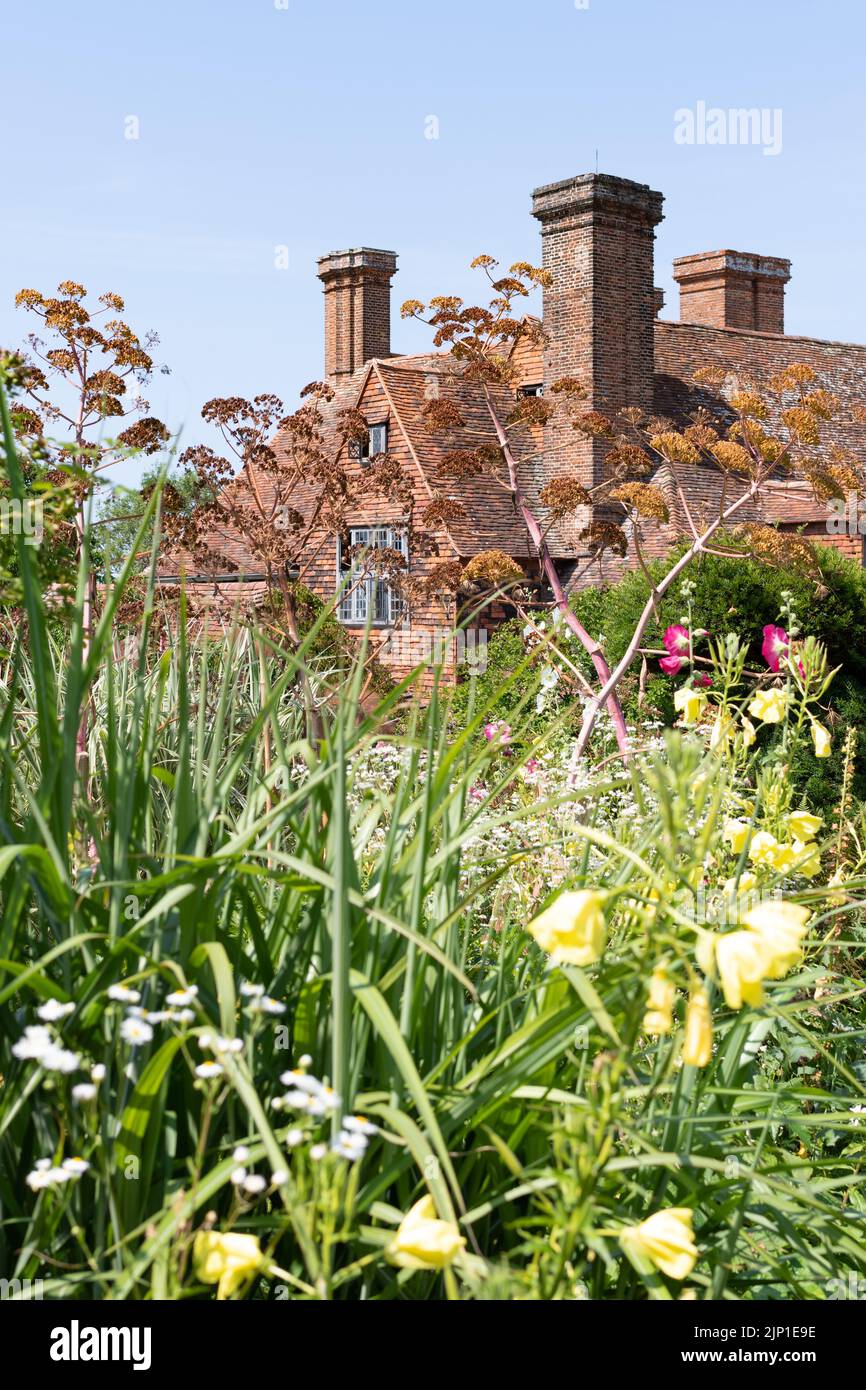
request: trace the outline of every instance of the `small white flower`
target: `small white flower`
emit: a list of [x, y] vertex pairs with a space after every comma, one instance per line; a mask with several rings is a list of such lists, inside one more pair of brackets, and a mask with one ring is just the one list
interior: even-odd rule
[[72, 1180], [72, 1174], [61, 1167], [52, 1167], [49, 1161], [41, 1160], [33, 1171], [27, 1175], [25, 1180], [27, 1184], [34, 1192], [48, 1187], [62, 1184]]
[[247, 998], [260, 998], [264, 993], [264, 986], [260, 984], [256, 984], [247, 982], [242, 982], [240, 986], [240, 993]]
[[301, 1090], [311, 1094], [320, 1094], [324, 1088], [322, 1083], [314, 1077], [299, 1069], [294, 1069], [282, 1073], [279, 1078], [281, 1084]]
[[64, 1171], [74, 1176], [79, 1176], [86, 1172], [90, 1166], [89, 1162], [79, 1157], [72, 1157], [64, 1160], [61, 1165]]
[[76, 1006], [74, 1002], [64, 1003], [56, 999], [50, 999], [36, 1010], [38, 1017], [47, 1022], [56, 1022], [74, 1012]]
[[127, 1008], [126, 1013], [126, 1017], [142, 1020], [147, 1020], [147, 1011], [143, 1006], [133, 1005]]
[[172, 1016], [170, 1011], [166, 1010], [159, 1010], [144, 1013], [144, 1017], [147, 1022], [151, 1024], [159, 1024], [169, 1020]]
[[122, 1039], [134, 1047], [140, 1046], [152, 1040], [153, 1036], [153, 1029], [146, 1021], [132, 1017], [128, 1017], [121, 1023], [120, 1034]]
[[214, 1049], [218, 1054], [236, 1054], [242, 1051], [244, 1044], [241, 1038], [232, 1038], [221, 1036], [217, 1036], [214, 1041], [215, 1046]]
[[310, 1054], [303, 1054], [300, 1058], [298, 1064], [299, 1068], [305, 1069], [312, 1065], [312, 1058]]
[[230, 1182], [235, 1186], [241, 1186], [245, 1181], [247, 1176], [247, 1172], [246, 1168], [242, 1166], [238, 1166], [230, 1173]]
[[139, 1004], [141, 997], [140, 992], [121, 984], [116, 984], [109, 987], [107, 993], [110, 1000], [130, 1004]]
[[89, 1082], [85, 1082], [74, 1085], [71, 1090], [71, 1095], [73, 1100], [78, 1103], [85, 1103], [91, 1101], [96, 1097], [98, 1088], [95, 1084]]
[[12, 1054], [21, 1059], [34, 1060], [40, 1060], [49, 1049], [55, 1046], [52, 1034], [48, 1028], [42, 1025], [32, 1025], [25, 1028], [23, 1036], [12, 1047]]
[[98, 1084], [104, 1080], [106, 1073], [106, 1067], [102, 1064], [95, 1064], [91, 1070], [91, 1077], [92, 1081]]
[[279, 1099], [281, 1103], [278, 1108], [282, 1108], [286, 1107], [297, 1110], [309, 1111], [315, 1113], [310, 1109], [314, 1103], [315, 1098], [306, 1092], [299, 1089], [294, 1089], [287, 1092]]
[[69, 1074], [79, 1069], [80, 1063], [80, 1055], [56, 1045], [53, 1045], [44, 1052], [39, 1060], [42, 1067], [48, 1071], [55, 1071], [65, 1074]]
[[237, 1145], [233, 1151], [232, 1155], [233, 1161], [239, 1164], [243, 1164], [247, 1162], [250, 1155], [250, 1151], [248, 1147], [244, 1145]]
[[251, 1195], [258, 1195], [266, 1189], [267, 1185], [266, 1179], [262, 1176], [257, 1174], [250, 1174], [244, 1181], [242, 1185], [245, 1192]]
[[191, 1009], [186, 1008], [178, 1010], [172, 1010], [168, 1011], [168, 1018], [172, 1021], [184, 1025], [194, 1022], [196, 1017], [195, 1012]]
[[364, 1135], [356, 1133], [351, 1133], [345, 1129], [341, 1129], [336, 1139], [331, 1145], [332, 1151], [353, 1162], [362, 1156], [368, 1145], [368, 1141]]
[[218, 1062], [200, 1062], [195, 1070], [196, 1076], [201, 1077], [202, 1081], [210, 1081], [218, 1076], [222, 1076], [223, 1070]]
[[321, 1160], [326, 1156], [328, 1149], [326, 1143], [317, 1143], [311, 1147], [309, 1152], [311, 1160], [317, 1162]]
[[182, 1007], [187, 1006], [194, 1002], [198, 994], [198, 986], [192, 985], [186, 988], [174, 991], [166, 996], [165, 1002], [169, 1005], [175, 1007]]
[[282, 1186], [284, 1184], [288, 1181], [288, 1172], [284, 1169], [276, 1169], [271, 1174], [271, 1184], [276, 1187]]
[[286, 1144], [290, 1147], [296, 1147], [304, 1142], [305, 1135], [303, 1130], [295, 1127], [288, 1130], [285, 1137]]
[[367, 1137], [372, 1136], [378, 1133], [378, 1127], [363, 1116], [356, 1115], [347, 1117], [343, 1119], [342, 1126], [345, 1131]]
[[274, 1015], [279, 1015], [285, 1013], [286, 1005], [266, 995], [250, 999], [249, 1007], [250, 1011]]

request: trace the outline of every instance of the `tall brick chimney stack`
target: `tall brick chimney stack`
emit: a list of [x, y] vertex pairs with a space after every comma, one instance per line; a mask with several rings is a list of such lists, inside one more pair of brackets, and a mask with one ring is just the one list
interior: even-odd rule
[[[545, 389], [562, 376], [576, 376], [588, 391], [587, 408], [607, 412], [633, 405], [651, 412], [653, 403], [655, 289], [653, 273], [654, 228], [662, 217], [663, 196], [646, 185], [603, 174], [586, 174], [535, 189], [533, 196], [533, 214], [541, 223], [544, 268], [551, 272], [553, 283], [543, 294], [544, 329], [548, 337], [544, 366]], [[599, 441], [582, 437], [567, 424], [550, 424], [545, 444], [546, 475], [576, 471], [586, 486], [601, 482], [603, 449]]]
[[323, 281], [325, 312], [325, 371], [328, 378], [338, 380], [373, 358], [390, 357], [390, 283], [397, 266], [397, 255], [390, 251], [364, 247], [330, 253], [318, 260], [318, 277]]
[[780, 334], [784, 333], [784, 288], [790, 277], [791, 262], [787, 259], [723, 250], [678, 258], [673, 264], [673, 273], [680, 289], [680, 320], [684, 322]]

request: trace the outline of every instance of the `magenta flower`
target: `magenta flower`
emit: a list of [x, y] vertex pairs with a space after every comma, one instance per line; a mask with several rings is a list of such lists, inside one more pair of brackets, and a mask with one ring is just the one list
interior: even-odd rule
[[483, 731], [488, 743], [498, 739], [501, 744], [506, 745], [510, 743], [512, 731], [510, 725], [502, 721], [495, 721], [485, 725]]
[[713, 678], [707, 674], [701, 673], [694, 674], [694, 685], [708, 688], [713, 685]]
[[683, 659], [677, 655], [671, 654], [659, 660], [660, 668], [667, 674], [672, 676], [677, 674], [684, 664]]
[[763, 629], [762, 654], [769, 668], [774, 672], [779, 672], [780, 659], [787, 654], [789, 647], [789, 638], [787, 632], [779, 626], [772, 624], [768, 624]]
[[667, 627], [663, 637], [663, 643], [670, 655], [676, 655], [689, 651], [690, 640], [688, 630], [684, 625], [677, 624]]

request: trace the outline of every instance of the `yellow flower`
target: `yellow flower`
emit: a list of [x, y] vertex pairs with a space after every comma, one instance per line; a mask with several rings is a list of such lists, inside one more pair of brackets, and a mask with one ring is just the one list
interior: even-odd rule
[[707, 698], [705, 693], [687, 686], [683, 686], [674, 693], [674, 707], [681, 715], [681, 724], [691, 724], [697, 722], [707, 702]]
[[821, 857], [820, 848], [812, 842], [803, 842], [799, 840], [795, 840], [792, 847], [794, 855], [794, 866], [799, 873], [808, 878], [815, 878], [821, 871]]
[[759, 831], [752, 839], [749, 849], [748, 856], [753, 863], [774, 865], [779, 843], [772, 834], [766, 831]]
[[738, 881], [733, 877], [725, 881], [723, 886], [726, 896], [730, 897], [736, 894], [745, 894], [750, 892], [758, 885], [758, 878], [752, 871], [744, 871]]
[[734, 735], [731, 719], [720, 714], [715, 719], [710, 737], [710, 748], [714, 750], [721, 744], [725, 748]]
[[649, 1034], [658, 1035], [668, 1034], [672, 1027], [672, 1014], [675, 1001], [675, 987], [669, 979], [664, 965], [659, 965], [654, 970], [650, 980], [647, 1007], [643, 1021], [643, 1030]]
[[600, 959], [605, 943], [605, 920], [602, 906], [603, 896], [591, 889], [564, 892], [546, 909], [529, 924], [528, 930], [542, 949], [549, 954], [553, 962], [584, 966]]
[[[838, 868], [828, 881], [828, 888], [837, 889], [845, 882], [845, 874], [842, 868]], [[828, 895], [828, 901], [834, 906], [843, 906], [847, 901], [847, 895], [843, 892], [833, 892]]]
[[774, 869], [781, 873], [794, 866], [796, 855], [793, 845], [785, 843], [778, 844], [768, 857], [769, 861]]
[[438, 1219], [432, 1197], [428, 1194], [413, 1205], [400, 1224], [393, 1241], [386, 1249], [386, 1256], [392, 1264], [411, 1269], [445, 1269], [464, 1248], [466, 1243], [455, 1223]]
[[218, 1283], [217, 1300], [227, 1300], [262, 1264], [262, 1255], [258, 1237], [232, 1232], [200, 1231], [194, 1241], [193, 1258], [196, 1275], [201, 1282], [208, 1284]]
[[691, 1209], [672, 1208], [656, 1212], [637, 1226], [627, 1227], [620, 1232], [618, 1239], [623, 1248], [639, 1253], [672, 1279], [683, 1280], [691, 1273], [698, 1258], [698, 1251], [694, 1243]]
[[685, 1023], [685, 1036], [682, 1057], [683, 1063], [701, 1068], [708, 1064], [712, 1055], [712, 1021], [708, 995], [706, 990], [701, 987], [694, 990], [687, 1005]]
[[822, 818], [803, 810], [799, 810], [789, 814], [788, 821], [789, 829], [795, 840], [806, 841], [813, 840], [824, 824]]
[[739, 1009], [744, 1003], [755, 1006], [761, 1005], [764, 999], [762, 982], [768, 973], [767, 951], [757, 933], [744, 930], [739, 930], [719, 937], [716, 942], [715, 956], [725, 1001], [730, 1008]]
[[748, 748], [754, 744], [757, 736], [755, 727], [746, 715], [742, 715], [742, 734], [744, 746]]
[[815, 756], [819, 758], [829, 757], [831, 753], [831, 736], [826, 727], [814, 718], [811, 723], [811, 729], [814, 747]]
[[750, 829], [748, 823], [738, 819], [729, 819], [724, 822], [723, 838], [729, 845], [733, 854], [739, 854], [748, 840]]
[[784, 690], [779, 687], [756, 692], [748, 707], [749, 714], [765, 723], [774, 724], [781, 722], [784, 717], [786, 705], [786, 696]]
[[759, 941], [765, 958], [764, 978], [781, 979], [788, 971], [799, 963], [802, 952], [802, 940], [806, 933], [806, 923], [811, 915], [810, 909], [797, 904], [775, 900], [768, 900], [757, 905], [745, 913], [742, 920], [749, 933], [754, 934]]

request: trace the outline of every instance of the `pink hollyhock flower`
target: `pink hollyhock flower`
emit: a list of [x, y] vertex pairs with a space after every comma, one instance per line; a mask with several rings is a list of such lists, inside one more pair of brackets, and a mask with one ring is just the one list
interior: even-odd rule
[[789, 640], [787, 632], [782, 628], [773, 624], [768, 624], [763, 629], [762, 655], [768, 666], [774, 673], [779, 671], [781, 657], [787, 654], [789, 647]]
[[660, 669], [669, 675], [676, 675], [680, 670], [684, 664], [683, 659], [676, 655], [671, 654], [659, 660]]
[[694, 681], [695, 685], [707, 688], [713, 686], [713, 678], [707, 674], [699, 673], [694, 675]]
[[663, 637], [663, 643], [670, 655], [680, 654], [688, 651], [690, 642], [688, 629], [680, 624], [668, 626]]
[[512, 728], [503, 721], [495, 721], [484, 726], [484, 735], [488, 742], [498, 739], [503, 744], [508, 744], [511, 739]]

